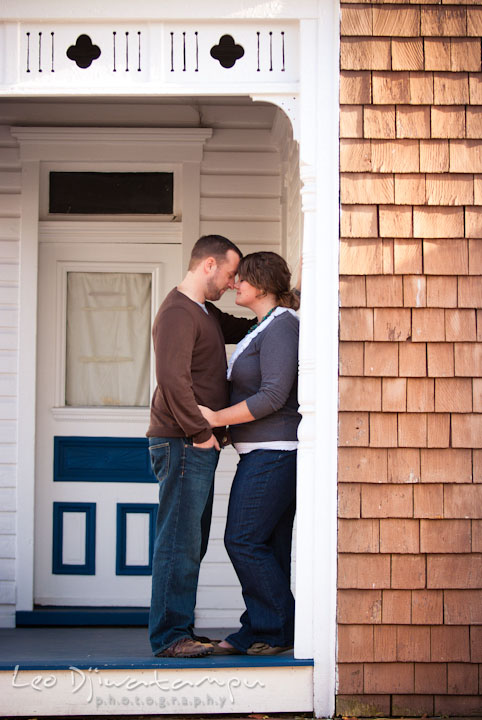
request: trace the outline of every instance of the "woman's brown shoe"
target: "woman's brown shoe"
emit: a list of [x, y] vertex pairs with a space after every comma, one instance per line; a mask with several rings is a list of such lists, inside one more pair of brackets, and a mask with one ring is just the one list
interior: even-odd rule
[[270, 646], [269, 644], [260, 642], [253, 643], [248, 649], [247, 652], [248, 655], [266, 656], [280, 654], [293, 649], [293, 645], [284, 647], [278, 646]]
[[213, 645], [213, 650], [212, 655], [239, 655], [243, 654], [242, 652], [233, 647], [226, 647], [222, 646], [218, 643], [214, 642]]

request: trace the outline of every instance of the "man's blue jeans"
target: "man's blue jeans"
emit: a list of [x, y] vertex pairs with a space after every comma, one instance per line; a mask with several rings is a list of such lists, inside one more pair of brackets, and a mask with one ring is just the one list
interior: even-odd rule
[[296, 451], [255, 450], [241, 456], [231, 490], [225, 536], [225, 545], [241, 584], [246, 610], [241, 617], [242, 628], [225, 639], [243, 653], [256, 641], [283, 647], [294, 645], [294, 600], [290, 587], [291, 543], [296, 500]]
[[206, 551], [211, 520], [214, 480], [214, 476], [220, 453], [215, 448], [203, 449], [194, 447], [190, 438], [152, 438], [148, 439], [152, 467], [159, 483], [159, 500], [152, 566], [152, 592], [149, 622], [149, 635], [153, 653], [157, 654], [177, 640], [191, 635], [190, 631], [193, 621], [200, 563]]

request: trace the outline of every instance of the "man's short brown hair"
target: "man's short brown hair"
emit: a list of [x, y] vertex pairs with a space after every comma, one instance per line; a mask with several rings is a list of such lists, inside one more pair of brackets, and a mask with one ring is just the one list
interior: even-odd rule
[[222, 263], [226, 258], [227, 250], [231, 250], [238, 254], [239, 258], [242, 259], [242, 253], [236, 245], [224, 236], [218, 235], [206, 235], [199, 238], [192, 250], [189, 266], [189, 270], [194, 270], [202, 260], [208, 257], [214, 257], [218, 263]]

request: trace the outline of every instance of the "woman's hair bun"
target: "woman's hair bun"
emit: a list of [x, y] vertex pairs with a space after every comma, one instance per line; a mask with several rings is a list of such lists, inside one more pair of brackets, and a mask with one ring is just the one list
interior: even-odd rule
[[279, 254], [269, 251], [261, 251], [246, 255], [241, 260], [238, 267], [238, 275], [241, 280], [245, 280], [262, 292], [274, 294], [280, 306], [297, 310], [299, 306], [299, 298], [291, 289], [291, 274], [287, 263]]

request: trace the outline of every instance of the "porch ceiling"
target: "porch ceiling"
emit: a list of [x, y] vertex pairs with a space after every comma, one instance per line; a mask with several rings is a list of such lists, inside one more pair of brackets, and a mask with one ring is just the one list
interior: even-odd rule
[[0, 125], [54, 125], [144, 127], [199, 127], [208, 126], [213, 128], [268, 129], [272, 128], [277, 109], [274, 105], [264, 102], [254, 102], [249, 96], [218, 96], [214, 96], [150, 97], [139, 98], [111, 97], [83, 97], [63, 99], [57, 97], [27, 98], [1, 98], [0, 103]]

